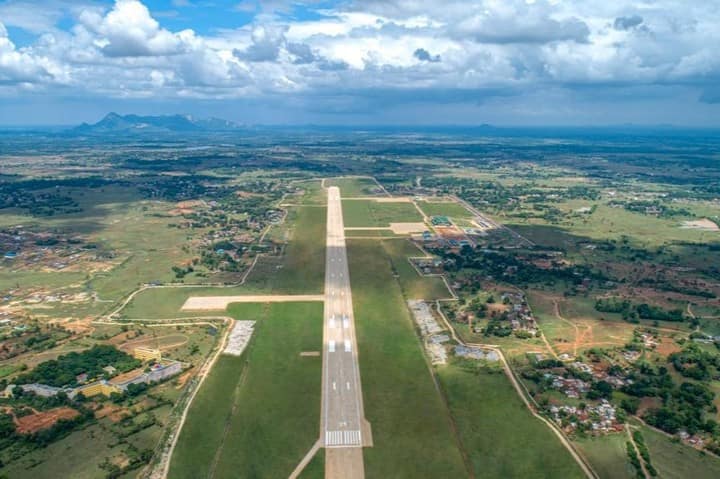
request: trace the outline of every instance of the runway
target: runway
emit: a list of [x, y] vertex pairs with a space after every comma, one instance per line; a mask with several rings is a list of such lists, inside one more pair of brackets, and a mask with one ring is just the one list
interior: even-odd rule
[[325, 478], [330, 479], [364, 479], [362, 446], [371, 444], [370, 431], [364, 415], [350, 283], [345, 241], [341, 199], [339, 188], [331, 186], [328, 190], [325, 298], [323, 339], [323, 383], [320, 439], [326, 449]]

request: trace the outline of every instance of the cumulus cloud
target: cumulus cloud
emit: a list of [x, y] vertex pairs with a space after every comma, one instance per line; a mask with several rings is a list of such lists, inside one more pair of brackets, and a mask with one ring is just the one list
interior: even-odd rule
[[252, 43], [246, 49], [235, 49], [234, 54], [241, 59], [252, 62], [269, 62], [277, 60], [282, 46], [285, 44], [284, 29], [279, 27], [258, 25], [252, 31], [251, 39]]
[[96, 43], [101, 49], [104, 54], [110, 57], [131, 57], [175, 55], [187, 51], [189, 43], [193, 41], [194, 33], [189, 29], [176, 34], [160, 27], [159, 23], [151, 16], [147, 7], [137, 0], [117, 0], [113, 8], [104, 17], [92, 10], [85, 10], [80, 16], [80, 22], [84, 28], [98, 36]]
[[17, 50], [13, 42], [9, 39], [7, 30], [3, 23], [0, 23], [0, 84], [32, 84], [56, 81], [63, 81], [64, 72], [61, 67], [51, 60], [45, 57], [37, 56], [27, 52]]
[[309, 45], [302, 43], [288, 43], [287, 48], [288, 52], [294, 57], [293, 63], [298, 64], [309, 64], [317, 60], [316, 56]]
[[622, 30], [624, 31], [632, 29], [642, 24], [644, 19], [638, 15], [633, 15], [631, 16], [625, 16], [617, 17], [614, 22], [613, 27], [617, 30]]
[[462, 35], [469, 35], [482, 43], [490, 43], [505, 44], [522, 43], [539, 44], [562, 41], [572, 41], [582, 43], [587, 41], [590, 31], [586, 23], [579, 19], [574, 17], [561, 20], [533, 15], [525, 17], [507, 16], [474, 16], [460, 23], [457, 31]]
[[426, 49], [422, 48], [418, 48], [413, 52], [413, 56], [419, 60], [425, 62], [440, 62], [441, 58], [439, 54], [431, 55]]
[[[289, 0], [233, 2], [229, 7], [218, 2], [173, 1], [184, 12], [199, 8], [225, 8], [228, 14], [252, 20], [230, 29], [195, 32], [192, 17], [176, 17], [171, 25], [184, 24], [186, 30], [170, 29], [165, 18], [153, 17], [143, 0], [117, 0], [111, 5], [63, 0], [36, 0], [34, 9], [49, 5], [47, 16], [22, 14], [17, 5], [30, 5], [29, 0], [8, 0], [0, 9], [13, 14], [14, 27], [42, 34], [29, 44], [16, 47], [3, 27], [0, 31], [0, 82], [6, 84], [63, 84], [66, 91], [124, 97], [260, 98], [301, 92], [305, 95], [342, 91], [345, 98], [355, 92], [413, 92], [411, 96], [394, 93], [385, 96], [402, 101], [421, 97], [424, 101], [453, 102], [473, 91], [483, 91], [482, 99], [494, 95], [522, 95], [542, 89], [546, 91], [621, 88], [646, 85], [653, 93], [672, 86], [695, 89], [695, 97], [710, 104], [717, 97], [715, 85], [720, 77], [720, 51], [709, 46], [720, 42], [720, 13], [708, 1], [679, 4], [673, 0], [653, 0], [638, 10], [630, 0], [598, 3], [579, 0], [496, 0], [419, 2], [415, 0], [370, 0], [342, 2], [337, 5], [302, 3], [311, 15], [293, 14], [296, 3]], [[232, 5], [253, 7], [240, 16]]]

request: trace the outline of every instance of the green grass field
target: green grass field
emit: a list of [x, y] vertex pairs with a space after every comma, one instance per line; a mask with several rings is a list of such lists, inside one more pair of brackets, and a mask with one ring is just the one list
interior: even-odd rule
[[626, 434], [621, 433], [597, 437], [591, 437], [580, 439], [573, 441], [580, 451], [588, 460], [601, 479], [633, 479], [636, 477], [634, 468], [629, 462], [627, 454], [626, 443], [628, 439]]
[[55, 479], [61, 477], [83, 479], [95, 479], [105, 477], [106, 472], [99, 468], [99, 464], [107, 457], [119, 456], [125, 447], [121, 444], [117, 444], [117, 437], [107, 429], [108, 425], [106, 422], [103, 427], [98, 423], [72, 433], [61, 441], [54, 442], [46, 447], [35, 450], [16, 461], [8, 462], [0, 471], [0, 476], [4, 476], [10, 479], [18, 479], [31, 477], [37, 479]]
[[412, 203], [402, 202], [378, 202], [371, 200], [345, 200], [342, 202], [345, 227], [388, 227], [390, 223], [401, 222], [423, 222], [422, 216], [413, 205]]
[[584, 478], [582, 471], [548, 427], [531, 415], [498, 365], [493, 365], [485, 369], [478, 367], [477, 363], [454, 363], [437, 369], [437, 374], [447, 398], [451, 413], [455, 421], [464, 447], [471, 460], [475, 478], [523, 477], [544, 478]]
[[467, 473], [448, 419], [447, 412], [429, 371], [398, 283], [394, 281], [389, 260], [380, 244], [373, 240], [350, 240], [349, 245], [349, 258], [365, 410], [366, 417], [371, 423], [375, 447], [364, 449], [366, 477], [410, 478], [466, 477]]
[[[675, 218], [661, 218], [629, 211], [622, 208], [613, 208], [600, 203], [593, 214], [567, 218], [556, 225], [546, 225], [542, 220], [531, 220], [532, 222], [523, 224], [523, 219], [515, 218], [509, 223], [521, 222], [517, 225], [507, 224], [538, 244], [549, 246], [565, 246], [578, 240], [595, 239], [595, 240], [610, 239], [618, 240], [623, 236], [628, 236], [638, 246], [653, 247], [672, 242], [687, 242], [708, 243], [718, 240], [718, 232], [687, 229], [680, 228], [682, 220]], [[569, 202], [571, 203], [559, 203], [554, 206], [567, 212], [582, 204]]]
[[299, 477], [301, 479], [323, 479], [325, 473], [324, 469], [325, 465], [324, 460], [324, 456], [325, 454], [324, 449], [320, 448], [318, 451], [302, 472]]
[[189, 296], [219, 296], [253, 294], [263, 291], [250, 286], [224, 287], [200, 286], [202, 287], [172, 287], [150, 288], [138, 293], [121, 313], [121, 317], [133, 319], [165, 319], [179, 317], [209, 316], [218, 315], [218, 312], [182, 312], [180, 309]]
[[217, 315], [217, 312], [180, 312], [180, 308], [189, 296], [237, 295], [261, 293], [286, 293], [301, 294], [322, 292], [324, 284], [326, 208], [310, 207], [292, 208], [288, 221], [292, 229], [292, 237], [282, 257], [261, 258], [249, 276], [245, 285], [234, 287], [206, 287], [152, 288], [139, 293], [122, 312], [124, 318], [166, 318]]
[[287, 201], [292, 204], [298, 204], [311, 205], [315, 204], [324, 205], [327, 203], [327, 195], [321, 184], [321, 180], [317, 179], [313, 179], [311, 180], [300, 181], [293, 183], [297, 186], [303, 189], [303, 194], [300, 196], [288, 196]]
[[405, 297], [409, 299], [423, 299], [427, 300], [444, 299], [452, 297], [448, 289], [443, 280], [439, 277], [424, 277], [419, 275], [417, 271], [408, 261], [408, 257], [425, 255], [414, 244], [405, 239], [399, 239], [395, 240], [388, 240], [382, 241], [382, 245], [386, 253], [391, 260], [396, 272], [399, 276], [399, 281]]
[[[0, 270], [0, 290], [16, 287], [42, 287], [70, 293], [84, 292], [97, 294], [100, 300], [115, 301], [134, 290], [142, 283], [153, 281], [171, 281], [174, 277], [171, 267], [191, 258], [193, 253], [182, 249], [189, 235], [200, 235], [202, 230], [192, 231], [167, 227], [172, 223], [177, 223], [178, 219], [165, 214], [175, 205], [168, 202], [143, 200], [135, 188], [105, 187], [94, 189], [73, 190], [68, 192], [77, 200], [84, 209], [81, 213], [77, 213], [38, 218], [5, 211], [0, 216], [0, 226], [10, 224], [45, 230], [55, 230], [83, 235], [87, 242], [99, 245], [102, 249], [112, 251], [115, 256], [112, 268], [106, 272], [52, 272], [24, 271], [14, 272], [9, 268]], [[76, 317], [102, 313], [109, 303], [82, 302], [73, 304], [57, 302], [42, 307], [38, 314], [51, 316]]]
[[234, 317], [258, 319], [251, 345], [241, 358], [221, 356], [193, 404], [173, 455], [169, 478], [183, 478], [214, 477], [218, 479], [239, 477], [273, 478], [287, 477], [318, 437], [321, 387], [321, 357], [300, 357], [301, 351], [320, 351], [322, 346], [322, 305], [313, 303], [280, 303], [271, 305], [245, 304], [232, 305], [229, 310]]
[[456, 219], [465, 219], [472, 218], [474, 215], [461, 205], [455, 202], [436, 202], [418, 201], [418, 205], [427, 216], [447, 216]]
[[690, 447], [675, 441], [661, 433], [644, 426], [641, 429], [650, 453], [652, 463], [663, 479], [684, 479], [688, 478], [699, 479], [708, 479], [720, 477], [720, 458], [704, 454]]
[[380, 230], [362, 229], [360, 230], [354, 230], [346, 231], [345, 234], [346, 238], [355, 238], [359, 239], [374, 238], [406, 238], [406, 235], [397, 235], [390, 230]]
[[382, 191], [378, 185], [373, 179], [364, 177], [341, 177], [339, 178], [328, 178], [325, 182], [325, 187], [335, 186], [339, 187], [341, 191], [340, 192], [342, 197], [382, 196], [386, 196]]
[[292, 230], [290, 241], [282, 258], [261, 258], [252, 273], [248, 276], [247, 285], [256, 289], [262, 289], [277, 293], [292, 293], [296, 294], [321, 292], [324, 288], [326, 207], [299, 207], [291, 208], [287, 221], [289, 226]]

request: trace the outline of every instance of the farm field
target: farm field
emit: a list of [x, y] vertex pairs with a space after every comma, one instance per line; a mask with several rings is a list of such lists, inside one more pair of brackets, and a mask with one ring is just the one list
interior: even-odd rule
[[[248, 304], [231, 305], [229, 312], [233, 317], [257, 320], [254, 336], [242, 357], [221, 356], [190, 409], [186, 424], [181, 433], [170, 470], [170, 478], [193, 478], [211, 475], [219, 479], [237, 477], [237, 471], [253, 471], [254, 477], [287, 477], [317, 438], [320, 408], [321, 357], [300, 357], [302, 351], [321, 351], [322, 333], [322, 305], [310, 303], [284, 303], [268, 305]], [[300, 406], [296, 398], [303, 398]]]
[[454, 361], [448, 365], [435, 368], [447, 400], [449, 408], [464, 448], [470, 459], [475, 477], [480, 478], [515, 477], [555, 478], [559, 477], [580, 479], [585, 476], [572, 457], [548, 428], [538, 420], [533, 418], [498, 365], [482, 366], [477, 363]]
[[366, 417], [371, 424], [374, 447], [364, 449], [366, 477], [413, 477], [417, 478], [464, 477], [467, 473], [440, 396], [435, 388], [398, 283], [393, 280], [390, 262], [381, 245], [373, 240], [349, 240], [348, 253], [357, 331], [360, 366]]
[[[343, 200], [343, 211], [345, 227], [388, 227], [391, 223], [414, 222], [423, 223], [423, 217], [411, 203], [405, 202], [378, 202], [371, 200]], [[345, 196], [344, 192], [340, 192]]]

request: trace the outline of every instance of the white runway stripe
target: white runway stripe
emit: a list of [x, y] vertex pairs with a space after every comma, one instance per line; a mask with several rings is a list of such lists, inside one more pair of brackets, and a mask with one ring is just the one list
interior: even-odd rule
[[347, 431], [325, 431], [325, 446], [328, 447], [357, 446], [361, 446], [361, 435], [359, 430], [351, 430]]

